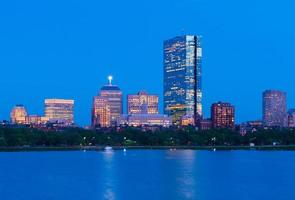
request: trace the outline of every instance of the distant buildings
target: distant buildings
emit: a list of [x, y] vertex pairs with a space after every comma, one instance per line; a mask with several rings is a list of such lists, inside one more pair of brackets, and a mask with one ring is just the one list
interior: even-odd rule
[[265, 126], [272, 127], [286, 127], [287, 125], [287, 114], [286, 97], [286, 93], [281, 91], [275, 90], [267, 90], [263, 92], [263, 121]]
[[184, 118], [185, 122], [194, 122], [202, 116], [202, 84], [201, 86], [202, 55], [201, 38], [200, 36], [184, 35], [164, 41], [164, 113], [172, 117], [173, 124], [182, 125], [182, 121]]
[[26, 118], [26, 124], [31, 125], [38, 125], [45, 124], [50, 120], [46, 117], [45, 117], [37, 115], [28, 115]]
[[159, 97], [156, 95], [150, 95], [145, 92], [142, 91], [137, 94], [128, 95], [127, 100], [128, 115], [129, 114], [158, 114], [159, 112], [158, 107]]
[[145, 92], [140, 92], [136, 95], [128, 95], [127, 100], [128, 98], [127, 108], [128, 106], [128, 114], [126, 115], [121, 115], [121, 116], [118, 122], [119, 125], [138, 126], [160, 126], [167, 127], [171, 126], [172, 122], [171, 118], [166, 115], [158, 114], [158, 99], [159, 99], [157, 95], [149, 95]]
[[45, 102], [45, 116], [48, 120], [49, 122], [65, 124], [66, 125], [70, 125], [74, 124], [74, 110], [73, 112], [74, 106], [74, 100], [60, 99], [46, 99]]
[[99, 96], [94, 97], [93, 101], [92, 112], [92, 127], [98, 127], [96, 126], [103, 127], [116, 126], [121, 116], [123, 111], [122, 107], [123, 97], [122, 92], [118, 86], [112, 85], [112, 76], [108, 76], [109, 84], [102, 87], [98, 95]]
[[132, 114], [130, 115], [122, 115], [119, 121], [119, 125], [125, 125], [138, 127], [136, 126], [157, 126], [168, 127], [172, 125], [172, 121], [171, 118], [166, 115], [158, 114]]
[[123, 115], [123, 108], [122, 110], [123, 101], [122, 92], [118, 86], [114, 85], [112, 85], [112, 76], [109, 76], [108, 78], [109, 80], [109, 84], [102, 87], [100, 91], [100, 96], [105, 98], [107, 99], [110, 111], [110, 118], [111, 124], [112, 126], [116, 126], [116, 124], [121, 115], [122, 113]]
[[212, 104], [211, 109], [211, 114], [212, 126], [215, 128], [234, 128], [235, 126], [235, 108], [229, 103], [220, 102]]
[[288, 127], [293, 128], [295, 128], [295, 109], [290, 109], [288, 112]]
[[24, 106], [22, 105], [16, 105], [12, 110], [10, 114], [10, 119], [11, 123], [16, 124], [26, 124], [26, 119], [27, 115], [28, 115], [26, 110]]
[[92, 127], [109, 127], [111, 124], [111, 115], [109, 102], [107, 98], [99, 96], [95, 96], [93, 100], [92, 115]]

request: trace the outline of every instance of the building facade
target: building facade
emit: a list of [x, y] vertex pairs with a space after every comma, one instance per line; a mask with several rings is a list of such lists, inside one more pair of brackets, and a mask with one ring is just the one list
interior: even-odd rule
[[235, 108], [229, 103], [220, 102], [212, 104], [211, 109], [211, 116], [212, 124], [213, 128], [234, 128], [235, 126]]
[[267, 90], [263, 92], [263, 122], [265, 126], [272, 127], [286, 127], [287, 125], [287, 112], [286, 97], [286, 93], [281, 91], [275, 90]]
[[142, 91], [137, 94], [133, 95], [128, 95], [127, 100], [128, 115], [129, 114], [158, 114], [159, 112], [158, 107], [159, 97], [156, 95], [150, 95], [145, 92]]
[[109, 84], [104, 86], [101, 88], [99, 96], [106, 98], [108, 101], [110, 111], [110, 115], [111, 125], [115, 127], [118, 121], [118, 120], [123, 112], [123, 96], [122, 92], [118, 86], [114, 85], [112, 85], [112, 78], [110, 75], [108, 78], [109, 80]]
[[11, 123], [16, 124], [25, 124], [26, 122], [27, 112], [24, 106], [22, 105], [16, 105], [12, 110], [10, 114], [10, 119]]
[[97, 96], [93, 98], [92, 117], [92, 127], [109, 127], [111, 124], [111, 116], [109, 103], [107, 98], [99, 96]]
[[48, 120], [50, 122], [58, 123], [62, 123], [66, 125], [70, 125], [74, 124], [74, 100], [60, 99], [46, 99], [45, 102], [45, 116]]
[[293, 128], [295, 128], [295, 109], [290, 109], [288, 112], [288, 127]]
[[193, 122], [202, 117], [202, 87], [201, 83], [202, 69], [202, 55], [201, 36], [185, 35], [184, 36], [180, 36], [164, 41], [164, 113], [172, 117], [173, 124], [181, 125], [183, 117], [188, 118], [192, 118]]
[[135, 126], [135, 127], [142, 126], [155, 126], [168, 127], [172, 125], [172, 121], [171, 118], [166, 115], [158, 114], [133, 114], [129, 115], [121, 115], [121, 117], [119, 120], [118, 124], [122, 125]]
[[38, 125], [45, 124], [50, 120], [46, 117], [45, 117], [37, 115], [28, 115], [26, 118], [26, 124], [34, 125]]

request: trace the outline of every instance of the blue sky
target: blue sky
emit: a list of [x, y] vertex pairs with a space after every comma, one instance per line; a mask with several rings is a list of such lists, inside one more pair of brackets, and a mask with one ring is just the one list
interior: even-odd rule
[[[159, 94], [162, 102], [162, 53], [163, 40], [182, 34], [197, 34], [203, 36], [203, 74], [204, 108], [205, 116], [209, 118], [209, 108], [212, 103], [219, 100], [230, 102], [236, 106], [237, 122], [261, 118], [261, 92], [270, 88], [283, 90], [288, 93], [288, 108], [295, 107], [294, 73], [295, 31], [294, 25], [295, 13], [295, 2], [291, 0], [238, 0], [124, 0], [85, 1], [71, 0], [60, 1], [56, 0], [11, 0], [0, 2], [0, 119], [8, 119], [11, 108], [16, 104], [24, 104], [30, 114], [43, 114], [43, 103], [45, 98], [72, 98], [76, 100], [75, 117], [77, 123], [81, 125], [89, 124], [92, 98], [107, 81], [106, 77], [111, 73], [114, 77], [114, 83], [120, 86], [125, 95], [144, 89], [149, 92]], [[126, 110], [126, 100], [124, 100], [124, 110]]]

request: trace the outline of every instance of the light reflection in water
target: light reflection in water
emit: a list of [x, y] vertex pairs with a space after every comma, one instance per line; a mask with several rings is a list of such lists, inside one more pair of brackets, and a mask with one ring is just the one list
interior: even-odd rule
[[103, 152], [102, 151], [104, 163], [103, 161], [102, 165], [103, 163], [103, 169], [105, 169], [101, 172], [103, 173], [107, 176], [103, 176], [104, 178], [103, 183], [104, 181], [103, 190], [103, 199], [109, 200], [113, 200], [116, 199], [114, 188], [114, 183], [116, 171], [114, 158], [114, 154], [115, 154], [113, 150], [108, 150]]
[[179, 198], [184, 199], [195, 199], [196, 197], [196, 179], [195, 181], [196, 176], [194, 175], [195, 167], [196, 153], [198, 152], [191, 150], [170, 150], [166, 152], [166, 156], [165, 159], [170, 160], [172, 160], [174, 164], [175, 164], [174, 169], [178, 169], [175, 174], [174, 180], [172, 180], [175, 184], [173, 189], [176, 190], [177, 194], [176, 194]]

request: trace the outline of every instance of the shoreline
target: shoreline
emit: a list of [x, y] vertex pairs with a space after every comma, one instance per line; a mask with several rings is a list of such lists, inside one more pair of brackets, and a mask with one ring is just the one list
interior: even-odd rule
[[[277, 151], [286, 150], [290, 151], [291, 150], [295, 150], [295, 145], [279, 145], [275, 146], [271, 145], [267, 145], [263, 146], [253, 146], [255, 147], [247, 146], [112, 146], [113, 150], [121, 150], [125, 149], [134, 150], [210, 150], [208, 151], [217, 150], [229, 151], [232, 150], [258, 150], [256, 151], [264, 150]], [[42, 147], [0, 147], [0, 153], [3, 152], [32, 152], [37, 151], [35, 152], [50, 151], [85, 151], [83, 150], [90, 151], [103, 151], [105, 147], [106, 146], [71, 146], [63, 147], [65, 146], [46, 147], [40, 146]]]

